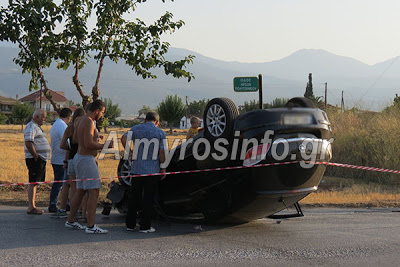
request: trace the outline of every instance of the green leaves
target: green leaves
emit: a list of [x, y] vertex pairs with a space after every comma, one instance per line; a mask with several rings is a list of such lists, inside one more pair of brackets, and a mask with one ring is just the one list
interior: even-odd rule
[[184, 116], [185, 112], [185, 106], [183, 103], [181, 98], [176, 95], [172, 96], [173, 95], [168, 95], [159, 105], [157, 109], [157, 111], [160, 115], [160, 119], [164, 121], [167, 121], [171, 128], [173, 124], [174, 124], [180, 121], [180, 119]]
[[105, 112], [104, 117], [106, 118], [110, 121], [115, 121], [115, 119], [121, 115], [121, 110], [118, 105], [119, 104], [113, 104], [112, 100], [110, 98], [106, 98], [102, 101], [104, 101], [105, 107]]
[[[138, 4], [145, 4], [148, 0], [63, 0], [58, 4], [51, 0], [14, 0], [9, 2], [9, 6], [0, 8], [0, 41], [10, 41], [19, 45], [20, 51], [15, 61], [22, 69], [23, 73], [27, 72], [31, 74], [30, 90], [37, 89], [39, 78], [43, 79], [42, 70], [50, 66], [53, 61], [57, 61], [57, 68], [66, 70], [72, 65], [75, 69], [73, 81], [78, 91], [83, 99], [89, 99], [83, 92], [78, 77], [79, 70], [84, 68], [90, 57], [91, 52], [95, 52], [94, 59], [98, 60], [99, 66], [92, 96], [97, 98], [100, 75], [102, 71], [102, 65], [106, 57], [115, 62], [123, 61], [127, 65], [131, 66], [133, 71], [144, 79], [151, 78], [158, 78], [151, 72], [155, 68], [163, 68], [166, 75], [171, 75], [177, 78], [185, 78], [189, 81], [194, 78], [193, 74], [185, 70], [187, 64], [193, 63], [194, 56], [189, 55], [183, 59], [174, 61], [167, 61], [165, 57], [170, 45], [162, 40], [163, 34], [172, 34], [184, 25], [183, 20], [173, 21], [173, 13], [167, 12], [149, 26], [139, 19], [132, 21], [126, 20], [126, 15], [134, 11]], [[96, 26], [90, 30], [88, 19], [94, 15], [96, 19]], [[62, 26], [60, 30], [55, 28]]]
[[12, 108], [12, 114], [11, 116], [16, 119], [22, 124], [26, 121], [31, 118], [34, 111], [34, 109], [28, 104], [23, 104], [19, 103]]
[[31, 73], [30, 90], [37, 88], [38, 74], [38, 69], [49, 67], [52, 60], [55, 56], [57, 49], [57, 45], [59, 41], [59, 34], [55, 33], [55, 29], [57, 25], [62, 19], [60, 8], [51, 0], [17, 0], [10, 1], [8, 7], [2, 7], [0, 11], [0, 41], [8, 41], [19, 44], [20, 51], [15, 61], [21, 67], [23, 72], [27, 72]]

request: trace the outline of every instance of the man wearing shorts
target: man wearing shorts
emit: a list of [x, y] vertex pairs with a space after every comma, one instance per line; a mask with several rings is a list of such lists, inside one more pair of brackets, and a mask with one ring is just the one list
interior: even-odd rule
[[[98, 150], [103, 149], [103, 144], [98, 144], [98, 134], [95, 126], [94, 121], [101, 118], [104, 114], [105, 110], [105, 104], [100, 100], [95, 100], [88, 108], [86, 115], [77, 118], [74, 124], [74, 139], [78, 141], [78, 152], [74, 158], [74, 163], [77, 181], [76, 184], [76, 192], [73, 197], [70, 214], [65, 224], [66, 227], [76, 229], [85, 229], [86, 233], [100, 234], [109, 232], [107, 230], [99, 228], [95, 223], [95, 219], [99, 190], [101, 186], [100, 179], [84, 181], [78, 181], [84, 179], [100, 178], [98, 168], [95, 157], [97, 156]], [[78, 223], [76, 219], [77, 212], [83, 197], [87, 192], [89, 195], [87, 203], [87, 226], [86, 228]]]
[[[42, 110], [38, 109], [33, 114], [33, 118], [27, 125], [24, 132], [25, 152], [25, 158], [26, 164], [28, 168], [29, 174], [29, 183], [37, 182], [45, 181], [46, 163], [50, 156], [50, 145], [47, 139], [45, 134], [40, 126], [43, 125], [46, 119], [46, 113]], [[36, 196], [36, 185], [30, 184], [28, 187], [28, 200], [29, 204], [27, 212], [29, 214], [37, 215], [41, 215], [44, 211], [36, 208], [35, 200]]]

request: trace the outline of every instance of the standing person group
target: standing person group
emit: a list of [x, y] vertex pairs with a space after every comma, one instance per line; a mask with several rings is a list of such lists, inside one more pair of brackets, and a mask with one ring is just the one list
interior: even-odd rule
[[[27, 124], [24, 134], [25, 152], [26, 163], [29, 173], [29, 183], [45, 181], [46, 163], [50, 158], [50, 147], [52, 151], [51, 162], [53, 166], [55, 181], [61, 181], [65, 179], [69, 176], [73, 178], [76, 174], [77, 179], [100, 178], [96, 158], [98, 151], [103, 148], [103, 144], [98, 144], [98, 132], [95, 126], [95, 121], [103, 117], [105, 110], [105, 104], [100, 100], [96, 100], [88, 106], [87, 114], [85, 116], [83, 109], [78, 109], [74, 115], [72, 120], [73, 124], [67, 125], [70, 119], [72, 113], [70, 109], [65, 108], [60, 111], [60, 118], [55, 122], [50, 130], [51, 144], [51, 148], [44, 132], [41, 128], [46, 119], [46, 112], [40, 109], [35, 111], [33, 115], [32, 121]], [[100, 180], [80, 181], [76, 181], [76, 190], [74, 190], [75, 183], [70, 184], [62, 182], [53, 183], [50, 198], [49, 212], [56, 212], [55, 217], [63, 218], [68, 217], [66, 213], [68, 196], [70, 190], [71, 211], [65, 226], [69, 228], [78, 229], [82, 229], [89, 233], [107, 233], [107, 230], [99, 228], [95, 223], [95, 216], [99, 192], [101, 185]], [[31, 184], [28, 187], [28, 198], [29, 204], [27, 214], [41, 215], [45, 212], [37, 208], [35, 202], [37, 185]], [[77, 213], [81, 204], [82, 198], [88, 194], [87, 213], [87, 227], [80, 225], [76, 220]], [[62, 192], [60, 209], [57, 209], [57, 201], [60, 188]]]
[[82, 116], [86, 113], [83, 108], [76, 109], [68, 126], [65, 130], [60, 143], [60, 148], [66, 151], [65, 152], [63, 163], [64, 170], [70, 182], [64, 182], [61, 191], [60, 207], [55, 215], [51, 216], [54, 218], [67, 218], [67, 200], [69, 199], [71, 200], [76, 190], [76, 184], [74, 180], [76, 179], [74, 170], [73, 159], [78, 150], [78, 146], [77, 141], [73, 139], [74, 123], [78, 117]]
[[[104, 146], [98, 142], [99, 137], [95, 122], [103, 117], [105, 110], [105, 104], [100, 100], [95, 100], [88, 108], [86, 113], [81, 109], [76, 110], [72, 118], [72, 122], [67, 126], [72, 112], [68, 109], [61, 110], [59, 119], [55, 122], [50, 131], [52, 152], [51, 162], [53, 167], [55, 180], [60, 181], [69, 176], [72, 182], [76, 176], [76, 182], [66, 183], [54, 183], [51, 191], [49, 211], [56, 211], [55, 217], [63, 218], [67, 217], [66, 209], [67, 201], [69, 194], [71, 209], [64, 227], [80, 230], [93, 234], [104, 234], [108, 231], [99, 227], [95, 224], [96, 209], [101, 185], [98, 167], [96, 158], [98, 153]], [[160, 167], [165, 161], [165, 147], [166, 137], [164, 132], [159, 128], [159, 115], [155, 112], [148, 112], [144, 123], [131, 128], [132, 140], [142, 140], [135, 147], [134, 153], [130, 150], [130, 155], [134, 154], [131, 172], [133, 174], [165, 173], [165, 169]], [[134, 179], [131, 187], [128, 191], [129, 200], [126, 221], [126, 229], [133, 232], [136, 227], [136, 220], [137, 210], [142, 209], [139, 232], [150, 233], [156, 230], [151, 224], [158, 184], [165, 176], [158, 176], [144, 177], [140, 179]], [[24, 134], [26, 162], [29, 172], [29, 182], [45, 181], [46, 162], [50, 157], [50, 146], [41, 127], [46, 119], [46, 112], [37, 109], [33, 115], [33, 119], [27, 126]], [[35, 203], [36, 185], [29, 185], [28, 192], [29, 205], [27, 213], [41, 215], [44, 211], [37, 209]], [[80, 224], [77, 220], [78, 210], [85, 196], [87, 196], [87, 228]], [[60, 210], [57, 210], [57, 205], [58, 194], [62, 185]], [[127, 132], [121, 137], [122, 145], [127, 146]], [[149, 147], [144, 146], [149, 143]]]

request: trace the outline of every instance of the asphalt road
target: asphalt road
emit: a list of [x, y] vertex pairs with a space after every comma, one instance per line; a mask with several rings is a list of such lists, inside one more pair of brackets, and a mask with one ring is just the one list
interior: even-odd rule
[[0, 206], [0, 266], [172, 266], [207, 266], [211, 265], [238, 266], [283, 266], [301, 266], [318, 265], [335, 266], [339, 265], [352, 266], [398, 266], [400, 259], [400, 212], [392, 212], [394, 209], [357, 209], [311, 208], [303, 209], [306, 217], [285, 220], [278, 224], [276, 220], [264, 219], [241, 225], [202, 225], [203, 230], [195, 230], [195, 225], [161, 222], [157, 220], [154, 224], [157, 232], [149, 234], [125, 231], [124, 218], [113, 211], [110, 217], [103, 217], [98, 209], [97, 223], [111, 232], [105, 235], [89, 235], [81, 231], [64, 228], [65, 219], [51, 219], [48, 213], [41, 216], [27, 215], [24, 207]]

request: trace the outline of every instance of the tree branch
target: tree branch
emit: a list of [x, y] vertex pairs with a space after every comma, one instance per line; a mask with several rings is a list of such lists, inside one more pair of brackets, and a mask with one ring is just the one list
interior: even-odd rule
[[[53, 107], [55, 111], [59, 114], [61, 110], [57, 103], [54, 102], [50, 93], [49, 94], [49, 89], [45, 80], [44, 77], [43, 73], [40, 67], [37, 67], [36, 70], [40, 75], [40, 81], [41, 83], [44, 87], [44, 94], [48, 100], [49, 100]], [[18, 40], [19, 45], [20, 45], [29, 56], [32, 57], [32, 55], [28, 48], [20, 41], [22, 40]], [[40, 97], [42, 97], [41, 94]]]
[[40, 74], [40, 81], [44, 88], [44, 94], [48, 100], [49, 100], [53, 107], [55, 111], [59, 114], [61, 110], [58, 104], [54, 102], [53, 98], [52, 100], [52, 95], [50, 94], [49, 89], [45, 80], [44, 77], [42, 70], [38, 67], [37, 70]]
[[[75, 73], [73, 77], [72, 78], [75, 86], [82, 99], [82, 105], [84, 109], [86, 106], [90, 101], [89, 96], [85, 95], [85, 94], [82, 89], [82, 87], [79, 81], [79, 71], [80, 57], [77, 57], [75, 64]], [[78, 40], [77, 48], [78, 46], [78, 51], [80, 48], [80, 44]]]
[[92, 89], [92, 95], [93, 101], [97, 99], [98, 99], [99, 95], [100, 95], [99, 84], [100, 79], [104, 63], [104, 60], [107, 55], [106, 52], [110, 43], [112, 38], [112, 34], [111, 33], [108, 37], [108, 39], [106, 45], [103, 47], [102, 52], [100, 59], [98, 71], [96, 79], [95, 84]]

